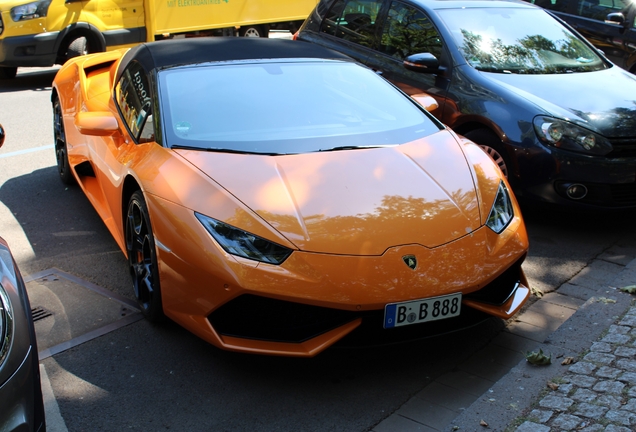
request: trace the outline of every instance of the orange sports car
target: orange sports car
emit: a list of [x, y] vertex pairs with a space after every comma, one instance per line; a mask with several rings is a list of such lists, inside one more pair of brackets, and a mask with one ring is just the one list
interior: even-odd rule
[[61, 181], [78, 183], [128, 258], [134, 293], [143, 312], [151, 320], [171, 319], [217, 347], [240, 352], [309, 357], [345, 338], [365, 331], [379, 340], [398, 340], [405, 334], [424, 336], [454, 328], [465, 317], [481, 315], [509, 319], [529, 297], [528, 283], [521, 268], [529, 243], [518, 205], [497, 165], [478, 146], [447, 129], [425, 110], [433, 98], [406, 96], [373, 71], [336, 52], [303, 42], [244, 38], [194, 38], [143, 44], [130, 49], [73, 58], [58, 71], [53, 84], [52, 98], [56, 155]]

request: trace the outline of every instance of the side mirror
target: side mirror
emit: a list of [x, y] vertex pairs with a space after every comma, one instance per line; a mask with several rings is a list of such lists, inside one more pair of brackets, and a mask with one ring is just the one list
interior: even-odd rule
[[3, 144], [5, 139], [5, 132], [1, 124], [0, 125], [0, 146], [1, 148]]
[[403, 65], [405, 68], [416, 72], [429, 73], [435, 73], [439, 72], [440, 68], [439, 61], [433, 54], [429, 53], [421, 53], [415, 54], [409, 56], [404, 60]]
[[606, 16], [605, 23], [612, 24], [616, 24], [622, 26], [623, 26], [625, 22], [625, 18], [622, 12], [615, 12], [611, 13]]
[[95, 136], [109, 136], [115, 134], [119, 129], [119, 125], [116, 118], [110, 112], [79, 112], [75, 118], [75, 125], [81, 134]]
[[427, 111], [431, 112], [439, 107], [439, 105], [435, 99], [431, 96], [425, 93], [412, 94], [411, 97], [413, 99]]

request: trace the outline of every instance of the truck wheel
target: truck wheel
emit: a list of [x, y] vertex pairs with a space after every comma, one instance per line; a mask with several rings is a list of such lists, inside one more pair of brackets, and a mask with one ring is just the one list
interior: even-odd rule
[[257, 25], [253, 25], [251, 26], [244, 26], [239, 29], [239, 35], [242, 37], [264, 37], [264, 38], [268, 37], [268, 33], [266, 27]]
[[83, 55], [89, 54], [88, 46], [88, 42], [86, 37], [79, 37], [73, 40], [72, 40], [68, 47], [67, 52], [67, 60], [71, 58], [77, 57]]
[[0, 79], [14, 79], [17, 73], [17, 67], [0, 67]]

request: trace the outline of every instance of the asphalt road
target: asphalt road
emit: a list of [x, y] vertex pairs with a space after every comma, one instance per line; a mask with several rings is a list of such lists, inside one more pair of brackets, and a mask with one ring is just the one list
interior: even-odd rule
[[[60, 420], [48, 423], [52, 431], [188, 430], [366, 431], [382, 421], [437, 376], [447, 372], [484, 345], [502, 330], [504, 323], [494, 319], [462, 332], [410, 344], [365, 348], [332, 348], [315, 358], [302, 360], [234, 354], [218, 350], [173, 324], [155, 326], [141, 320], [42, 361], [55, 398], [47, 403], [48, 409], [59, 409]], [[132, 300], [126, 261], [107, 230], [78, 187], [66, 187], [58, 180], [54, 159], [50, 91], [55, 69], [21, 69], [16, 80], [0, 81], [0, 120], [9, 136], [0, 151], [0, 235], [8, 241], [24, 276], [55, 267]], [[550, 292], [569, 280], [605, 251], [635, 244], [634, 212], [589, 215], [581, 212], [557, 212], [553, 209], [529, 207], [523, 209], [532, 245], [524, 267], [533, 288]], [[285, 101], [279, 109], [289, 109]]]

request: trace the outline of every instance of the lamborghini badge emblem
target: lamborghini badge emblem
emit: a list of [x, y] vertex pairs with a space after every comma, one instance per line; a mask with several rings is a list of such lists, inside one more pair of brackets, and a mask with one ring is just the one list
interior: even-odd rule
[[403, 260], [406, 265], [414, 271], [417, 266], [417, 260], [415, 256], [413, 255], [406, 255], [402, 257]]

